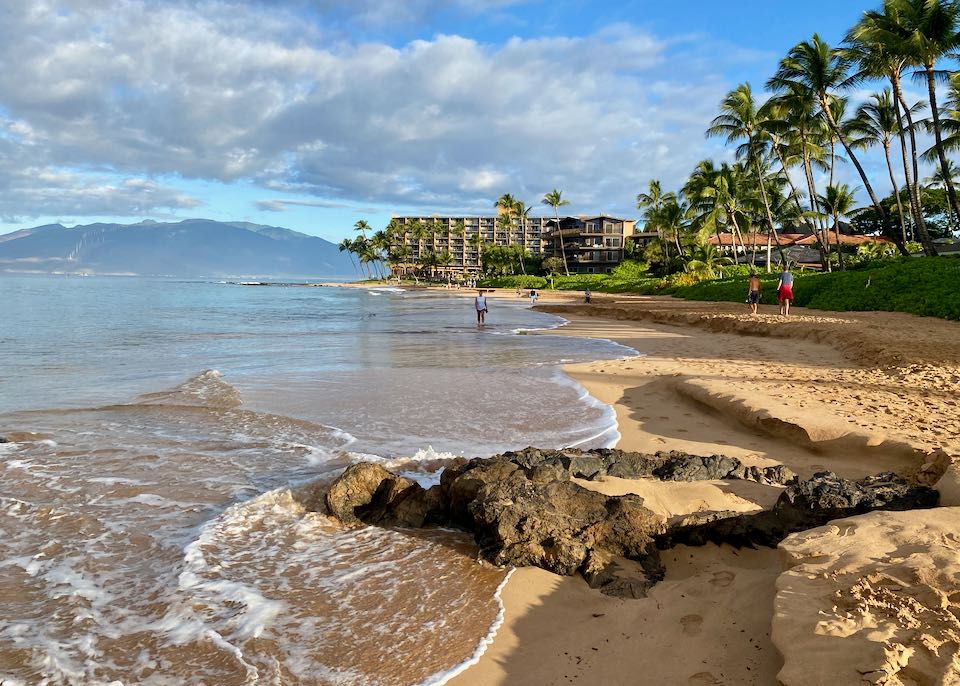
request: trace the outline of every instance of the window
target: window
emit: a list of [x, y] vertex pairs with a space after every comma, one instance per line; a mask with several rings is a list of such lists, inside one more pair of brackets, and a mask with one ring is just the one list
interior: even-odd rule
[[596, 222], [588, 222], [586, 225], [586, 231], [589, 232], [594, 232], [597, 230], [597, 226]]
[[607, 261], [614, 262], [618, 260], [618, 253], [615, 251], [609, 251], [611, 252], [607, 252]]

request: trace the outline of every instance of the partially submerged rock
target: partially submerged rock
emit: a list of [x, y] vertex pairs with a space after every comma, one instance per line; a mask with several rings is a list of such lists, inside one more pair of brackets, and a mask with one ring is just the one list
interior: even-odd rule
[[890, 686], [908, 684], [960, 684], [960, 617], [956, 606], [960, 595], [960, 508], [953, 507], [921, 512], [877, 512], [835, 521], [825, 526], [789, 536], [779, 547], [786, 571], [779, 577], [771, 637], [784, 658], [784, 666], [777, 678], [786, 686], [826, 683], [842, 686], [870, 683]]

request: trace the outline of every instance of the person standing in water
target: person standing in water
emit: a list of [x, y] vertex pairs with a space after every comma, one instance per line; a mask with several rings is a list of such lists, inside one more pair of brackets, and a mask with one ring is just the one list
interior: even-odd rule
[[789, 266], [785, 265], [779, 277], [777, 296], [780, 307], [780, 314], [784, 316], [789, 316], [790, 305], [794, 299], [793, 288], [794, 278], [789, 270]]
[[748, 285], [748, 301], [751, 307], [752, 314], [755, 315], [758, 313], [758, 307], [761, 297], [762, 285], [760, 280], [755, 271], [751, 270]]
[[487, 300], [482, 289], [480, 289], [475, 299], [475, 307], [477, 315], [477, 323], [479, 327], [485, 325], [485, 315], [488, 310]]

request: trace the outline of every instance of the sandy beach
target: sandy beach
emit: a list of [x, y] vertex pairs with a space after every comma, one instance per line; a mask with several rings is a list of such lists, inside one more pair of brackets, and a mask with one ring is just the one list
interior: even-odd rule
[[[922, 478], [936, 448], [953, 457], [960, 455], [960, 324], [896, 313], [832, 313], [798, 309], [787, 320], [769, 311], [752, 318], [742, 305], [677, 301], [669, 298], [602, 296], [592, 304], [546, 304], [542, 308], [571, 320], [562, 335], [603, 337], [637, 349], [642, 358], [568, 366], [566, 371], [599, 399], [614, 406], [622, 436], [618, 448], [648, 452], [676, 449], [698, 454], [726, 454], [755, 465], [786, 464], [804, 478], [824, 469], [852, 479], [889, 470]], [[770, 638], [781, 560], [776, 549], [738, 550], [710, 545], [699, 548], [679, 547], [665, 553], [666, 578], [643, 600], [614, 599], [592, 591], [580, 577], [562, 578], [538, 569], [518, 569], [504, 590], [505, 621], [491, 646], [477, 664], [451, 682], [458, 685], [603, 683], [722, 684], [774, 684], [785, 662]], [[769, 507], [778, 495], [778, 488], [718, 482], [668, 484], [610, 479], [586, 486], [612, 494], [634, 492], [644, 497], [646, 506], [668, 517], [703, 510], [751, 510]]]

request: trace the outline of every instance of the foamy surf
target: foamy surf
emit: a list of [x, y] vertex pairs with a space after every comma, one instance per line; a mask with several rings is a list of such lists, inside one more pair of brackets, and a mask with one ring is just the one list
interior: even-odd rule
[[[441, 683], [479, 657], [503, 616], [497, 593], [507, 572], [479, 562], [470, 537], [451, 531], [396, 531], [342, 526], [319, 513], [323, 485], [356, 460], [374, 460], [428, 487], [453, 458], [481, 456], [527, 445], [609, 444], [614, 426], [606, 412], [557, 374], [556, 364], [612, 357], [621, 350], [605, 343], [557, 336], [518, 336], [513, 332], [564, 325], [562, 320], [514, 306], [497, 309], [493, 336], [477, 335], [468, 298], [393, 292], [369, 299], [361, 289], [243, 289], [179, 283], [145, 290], [176, 329], [158, 334], [155, 319], [135, 309], [103, 311], [104, 292], [77, 306], [121, 321], [124, 335], [104, 342], [100, 318], [85, 340], [75, 341], [76, 327], [56, 329], [56, 318], [42, 322], [49, 330], [28, 329], [8, 348], [20, 351], [70, 344], [70, 363], [49, 380], [8, 363], [11, 383], [24, 392], [0, 419], [0, 435], [18, 442], [0, 446], [0, 530], [0, 595], [0, 627], [0, 680], [25, 683], [98, 684], [262, 683], [391, 684]], [[9, 413], [21, 404], [37, 408], [56, 397], [68, 398], [75, 408]], [[213, 367], [180, 382], [182, 369]]]

